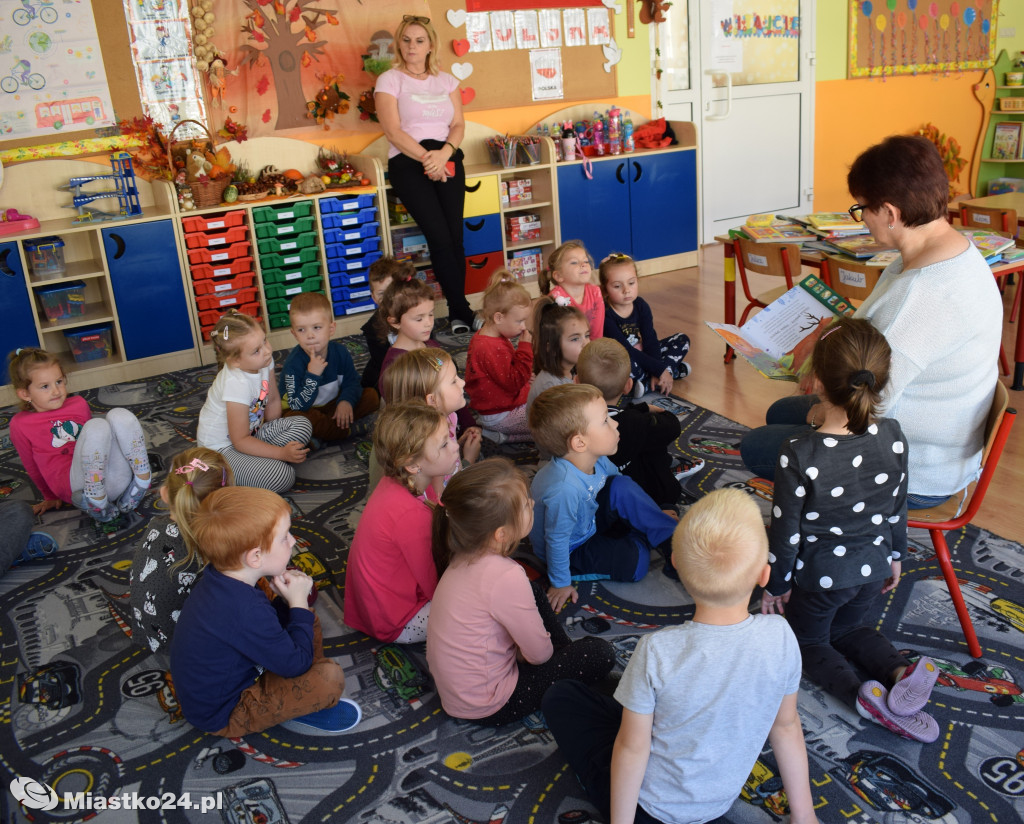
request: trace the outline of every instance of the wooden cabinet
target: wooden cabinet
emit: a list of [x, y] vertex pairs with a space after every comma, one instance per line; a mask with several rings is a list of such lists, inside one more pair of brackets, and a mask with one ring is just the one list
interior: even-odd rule
[[[1024, 136], [1018, 143], [1018, 150], [1014, 158], [993, 158], [993, 146], [996, 127], [1001, 123], [1024, 124], [1024, 85], [1012, 86], [998, 84], [1005, 80], [1005, 72], [1016, 70], [1007, 51], [1002, 50], [992, 70], [984, 76], [982, 82], [975, 86], [975, 95], [981, 102], [988, 83], [995, 84], [995, 97], [986, 133], [982, 145], [975, 196], [989, 195], [988, 184], [990, 180], [1001, 177], [1024, 178]], [[1009, 108], [1018, 106], [1022, 108]]]
[[0, 325], [0, 355], [4, 359], [0, 367], [0, 385], [8, 384], [10, 379], [7, 370], [7, 354], [22, 346], [39, 346], [39, 339], [35, 322], [33, 308], [25, 278], [18, 243], [13, 242], [0, 243], [0, 304], [3, 321]]

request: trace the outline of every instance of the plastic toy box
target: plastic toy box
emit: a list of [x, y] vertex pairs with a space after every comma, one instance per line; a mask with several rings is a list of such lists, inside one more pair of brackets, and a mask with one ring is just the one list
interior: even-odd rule
[[85, 310], [85, 285], [81, 280], [37, 291], [43, 306], [48, 321], [58, 321], [82, 317]]
[[56, 235], [24, 241], [24, 247], [31, 273], [35, 278], [51, 278], [63, 276], [66, 270], [64, 258], [64, 241]]
[[112, 324], [102, 324], [95, 326], [66, 331], [64, 334], [76, 362], [82, 363], [107, 357], [113, 353], [112, 340]]

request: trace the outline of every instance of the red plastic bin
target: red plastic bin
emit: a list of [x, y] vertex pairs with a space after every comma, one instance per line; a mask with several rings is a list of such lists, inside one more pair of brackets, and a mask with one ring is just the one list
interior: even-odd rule
[[182, 218], [182, 225], [185, 232], [207, 232], [240, 226], [244, 225], [244, 211], [233, 211], [218, 215], [194, 216]]
[[216, 263], [249, 255], [250, 245], [249, 241], [245, 241], [232, 244], [226, 247], [222, 246], [217, 246], [210, 248], [202, 248], [192, 249], [188, 251], [189, 262], [191, 266], [202, 264]]
[[214, 295], [241, 289], [246, 289], [254, 286], [255, 274], [250, 271], [230, 278], [216, 279], [209, 278], [195, 281], [194, 288], [196, 296]]
[[253, 260], [251, 256], [212, 264], [204, 264], [191, 267], [191, 273], [194, 281], [223, 276], [231, 276], [251, 271]]
[[212, 310], [218, 310], [223, 311], [234, 306], [252, 302], [257, 299], [257, 288], [248, 288], [220, 294], [197, 297], [196, 303], [199, 311]]
[[[209, 340], [209, 332], [224, 313], [220, 310], [215, 309], [199, 312], [198, 314], [203, 333], [205, 339]], [[253, 317], [259, 317], [260, 306], [258, 301], [228, 308]]]
[[185, 238], [187, 248], [192, 249], [222, 246], [238, 243], [247, 239], [247, 229], [243, 226], [230, 228], [226, 233], [186, 233]]

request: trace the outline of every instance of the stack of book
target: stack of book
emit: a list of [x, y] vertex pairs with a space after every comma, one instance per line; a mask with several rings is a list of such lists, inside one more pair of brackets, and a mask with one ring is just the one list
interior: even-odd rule
[[808, 231], [803, 225], [785, 220], [777, 220], [770, 226], [753, 226], [748, 224], [733, 232], [756, 242], [779, 243], [795, 243], [799, 244], [816, 239], [816, 235]]
[[793, 220], [804, 225], [817, 236], [829, 242], [869, 234], [867, 226], [862, 222], [855, 221], [847, 212], [838, 213], [824, 212], [811, 214], [801, 217], [794, 217]]
[[[960, 229], [962, 233], [969, 238], [982, 254], [986, 262], [992, 265], [1003, 260], [1004, 253], [1015, 248], [1015, 241], [1011, 238], [976, 229]], [[1019, 256], [1013, 255], [1013, 260]]]

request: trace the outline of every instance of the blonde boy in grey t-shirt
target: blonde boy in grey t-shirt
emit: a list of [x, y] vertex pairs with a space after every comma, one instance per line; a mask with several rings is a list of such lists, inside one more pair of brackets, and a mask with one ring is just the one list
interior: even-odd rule
[[769, 575], [767, 539], [758, 508], [742, 490], [716, 490], [691, 507], [673, 535], [673, 562], [697, 607], [692, 621], [641, 637], [612, 700], [574, 681], [557, 682], [546, 694], [543, 709], [553, 735], [596, 807], [614, 824], [633, 821], [696, 824], [723, 816], [735, 801], [767, 738], [772, 746], [790, 803], [792, 824], [816, 823], [810, 792], [806, 751], [796, 704], [801, 665], [798, 644], [786, 621], [779, 616], [749, 615], [748, 604], [754, 585], [765, 585]]

